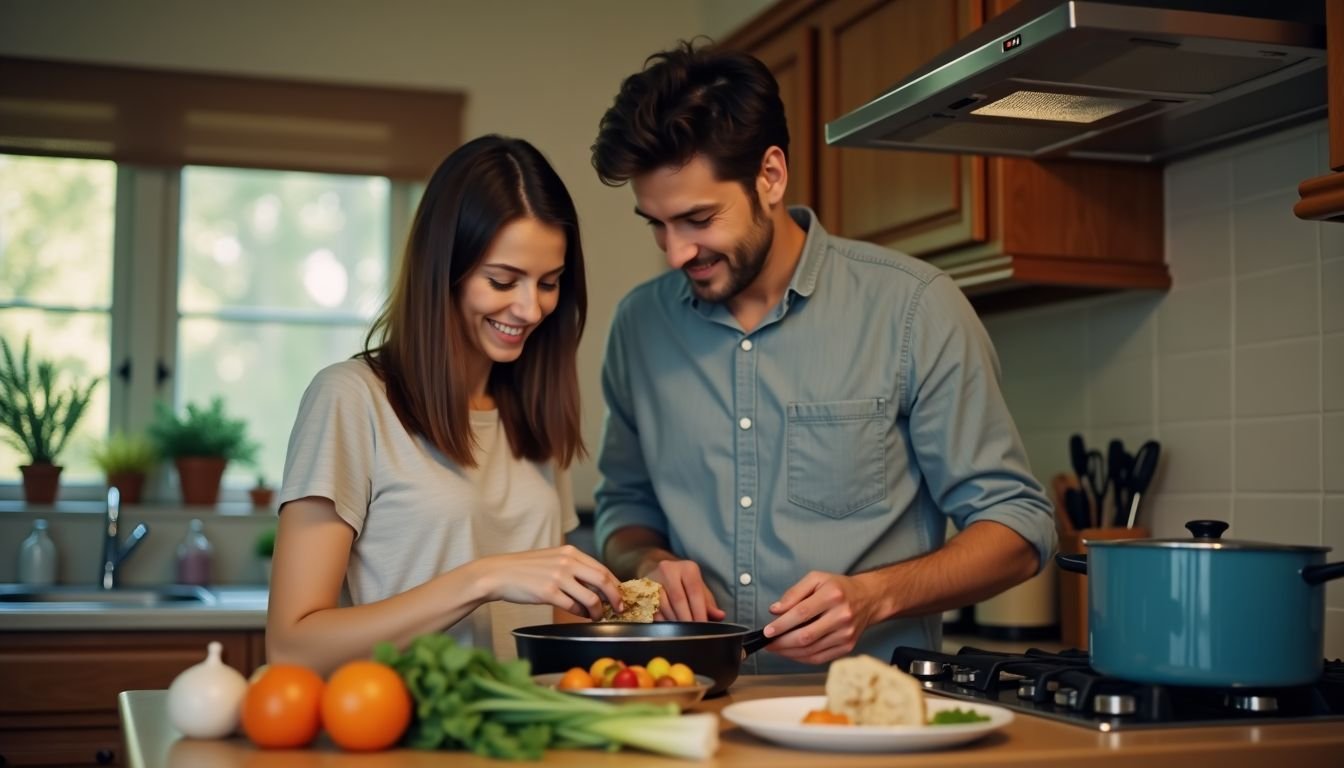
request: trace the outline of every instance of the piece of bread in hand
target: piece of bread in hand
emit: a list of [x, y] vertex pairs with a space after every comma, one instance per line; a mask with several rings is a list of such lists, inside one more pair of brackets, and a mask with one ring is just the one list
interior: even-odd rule
[[927, 720], [923, 688], [917, 679], [871, 656], [860, 655], [839, 659], [831, 663], [825, 685], [828, 711], [847, 715], [855, 725], [924, 725]]
[[646, 578], [627, 580], [619, 585], [625, 611], [618, 613], [604, 601], [604, 612], [603, 621], [618, 621], [642, 623], [650, 623], [659, 607], [661, 584]]

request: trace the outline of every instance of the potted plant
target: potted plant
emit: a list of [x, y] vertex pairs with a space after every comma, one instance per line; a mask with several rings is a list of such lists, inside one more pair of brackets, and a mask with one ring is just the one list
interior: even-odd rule
[[255, 554], [261, 559], [267, 583], [271, 581], [272, 563], [276, 533], [274, 526], [261, 531], [255, 543]]
[[20, 466], [26, 502], [32, 504], [52, 504], [56, 498], [62, 467], [54, 463], [84, 414], [99, 379], [95, 378], [83, 387], [77, 381], [64, 390], [57, 391], [55, 364], [47, 360], [32, 361], [30, 339], [25, 337], [21, 355], [16, 358], [8, 342], [0, 337], [0, 427], [4, 428], [6, 441], [29, 457], [29, 464]]
[[273, 500], [274, 495], [274, 491], [267, 483], [264, 474], [258, 473], [256, 477], [256, 485], [248, 491], [253, 505], [255, 508], [269, 508]]
[[145, 479], [157, 463], [158, 457], [153, 444], [146, 435], [116, 432], [100, 443], [95, 444], [91, 452], [91, 459], [105, 474], [108, 487], [116, 487], [120, 490], [121, 503], [132, 504], [140, 502]]
[[225, 412], [222, 398], [215, 396], [207, 409], [188, 402], [181, 417], [162, 402], [156, 404], [155, 418], [147, 431], [160, 455], [173, 460], [178, 472], [184, 504], [192, 505], [212, 505], [217, 502], [221, 478], [229, 461], [251, 462], [258, 447], [247, 438], [245, 421], [228, 417]]

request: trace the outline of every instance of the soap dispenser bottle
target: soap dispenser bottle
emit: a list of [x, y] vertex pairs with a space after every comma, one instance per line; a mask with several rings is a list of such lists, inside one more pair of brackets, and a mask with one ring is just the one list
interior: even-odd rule
[[187, 534], [177, 548], [177, 583], [198, 586], [207, 586], [210, 581], [212, 547], [204, 533], [202, 521], [198, 519], [192, 519]]
[[47, 586], [55, 584], [57, 571], [57, 553], [55, 545], [47, 532], [47, 520], [40, 518], [35, 520], [30, 534], [21, 544], [18, 562], [18, 577], [20, 582], [28, 585]]

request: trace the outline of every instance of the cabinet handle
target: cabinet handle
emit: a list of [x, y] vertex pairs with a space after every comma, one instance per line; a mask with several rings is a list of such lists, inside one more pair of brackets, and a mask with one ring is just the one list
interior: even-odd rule
[[115, 760], [115, 755], [113, 751], [109, 749], [100, 749], [95, 754], [95, 760], [100, 765], [111, 765]]

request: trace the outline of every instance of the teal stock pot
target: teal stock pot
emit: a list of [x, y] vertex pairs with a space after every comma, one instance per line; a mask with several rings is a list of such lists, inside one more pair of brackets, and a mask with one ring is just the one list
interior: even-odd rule
[[1220, 521], [1203, 520], [1186, 523], [1195, 538], [1106, 540], [1087, 541], [1087, 555], [1056, 555], [1061, 569], [1088, 575], [1088, 629], [1091, 666], [1102, 674], [1139, 682], [1212, 687], [1285, 687], [1310, 683], [1322, 675], [1325, 607], [1324, 582], [1344, 575], [1344, 562], [1324, 563], [1329, 547], [1284, 545], [1219, 538], [1229, 525]]

